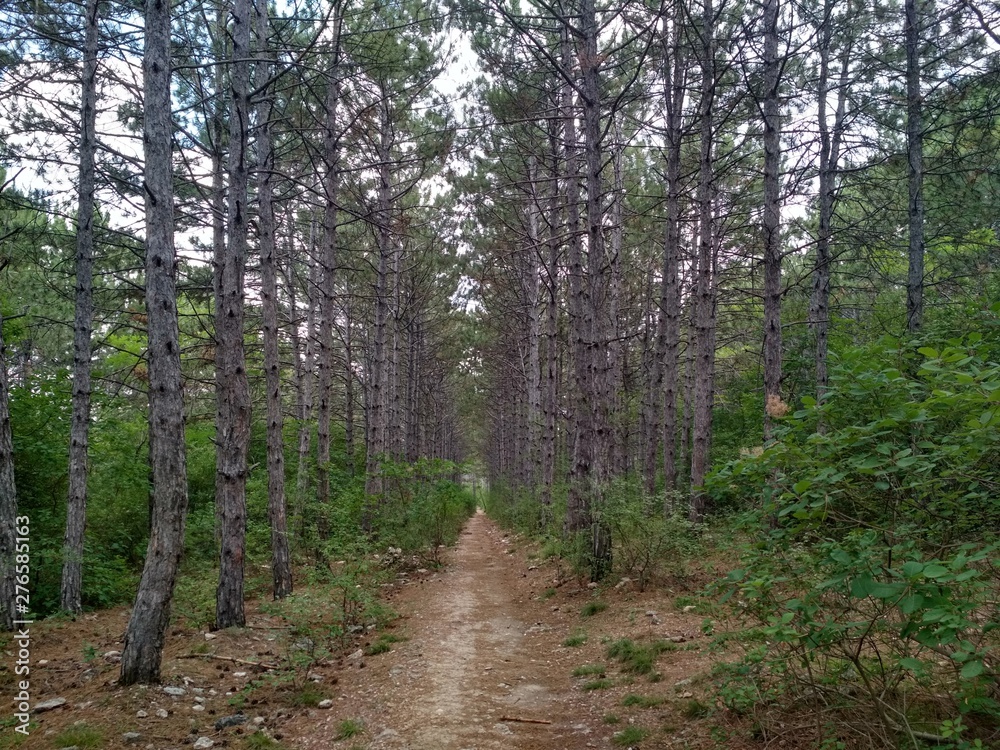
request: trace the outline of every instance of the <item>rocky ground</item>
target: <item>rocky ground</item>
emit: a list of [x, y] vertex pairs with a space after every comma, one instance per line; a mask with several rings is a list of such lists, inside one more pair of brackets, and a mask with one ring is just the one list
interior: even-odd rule
[[[144, 748], [151, 750], [221, 747], [251, 750], [365, 748], [373, 750], [571, 750], [575, 748], [744, 748], [743, 732], [730, 731], [725, 714], [708, 711], [715, 703], [707, 677], [718, 654], [708, 654], [709, 639], [701, 633], [705, 618], [678, 596], [698, 581], [676, 582], [641, 592], [628, 580], [596, 590], [552, 561], [534, 559], [531, 548], [507, 536], [483, 514], [474, 515], [440, 570], [403, 574], [384, 591], [398, 617], [382, 632], [361, 633], [334, 652], [312, 653], [313, 644], [265, 603], [248, 607], [248, 629], [216, 633], [180, 626], [170, 632], [161, 686], [120, 688], [114, 684], [127, 612], [120, 609], [38, 624], [33, 633], [32, 699], [59, 703], [35, 715], [28, 739], [15, 734], [9, 708], [3, 722], [0, 748]], [[12, 643], [6, 643], [0, 685], [13, 696]]]

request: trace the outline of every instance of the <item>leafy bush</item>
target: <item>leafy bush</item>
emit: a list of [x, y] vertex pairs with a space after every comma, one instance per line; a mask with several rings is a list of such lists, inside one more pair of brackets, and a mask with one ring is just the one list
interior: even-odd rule
[[899, 739], [921, 737], [959, 748], [1000, 721], [991, 654], [996, 650], [1000, 572], [996, 568], [1000, 505], [994, 491], [1000, 482], [1000, 367], [977, 353], [978, 333], [942, 349], [895, 350], [900, 367], [872, 368], [870, 362], [887, 358], [866, 356], [867, 349], [845, 353], [831, 378], [835, 387], [821, 405], [804, 398], [804, 407], [782, 421], [775, 444], [721, 468], [707, 482], [712, 496], [731, 505], [761, 504], [747, 489], [764, 487], [764, 505], [746, 515], [748, 534], [741, 567], [728, 576], [726, 598], [736, 603], [748, 626], [741, 635], [748, 652], [742, 661], [716, 669], [718, 696], [728, 708], [752, 714], [760, 726], [768, 728], [773, 704], [788, 701], [817, 714], [817, 741], [895, 748]]
[[[652, 578], [667, 572], [675, 574], [683, 573], [685, 563], [697, 550], [699, 529], [685, 517], [686, 502], [671, 502], [645, 495], [637, 481], [620, 479], [612, 483], [607, 492], [600, 515], [601, 519], [610, 528], [614, 546], [614, 564], [617, 572], [635, 577], [640, 590], [644, 590]], [[666, 506], [677, 509], [670, 515], [666, 514]]]

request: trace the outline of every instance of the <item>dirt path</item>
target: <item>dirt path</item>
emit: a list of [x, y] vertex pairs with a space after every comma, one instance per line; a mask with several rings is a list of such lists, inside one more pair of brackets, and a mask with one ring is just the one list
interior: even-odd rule
[[[604, 658], [602, 642], [620, 636], [623, 627], [630, 638], [663, 637], [695, 641], [700, 617], [678, 613], [655, 614], [649, 596], [617, 591], [630, 605], [593, 618], [581, 618], [580, 608], [598, 594], [575, 580], [555, 588], [559, 571], [553, 566], [524, 559], [523, 551], [510, 550], [511, 541], [481, 512], [468, 522], [444, 572], [410, 581], [394, 604], [404, 619], [396, 631], [407, 639], [394, 645], [390, 653], [365, 658], [337, 678], [340, 695], [331, 712], [313, 711], [284, 737], [300, 748], [365, 747], [374, 750], [567, 750], [571, 748], [612, 747], [612, 734], [623, 727], [607, 720], [609, 709], [615, 709], [631, 724], [630, 710], [619, 708], [624, 692], [664, 692], [664, 707], [652, 723], [668, 718], [669, 697], [692, 697], [674, 686], [708, 664], [695, 646], [665, 655], [656, 686], [627, 675], [609, 681], [609, 690], [583, 690], [587, 678], [573, 677], [574, 668]], [[330, 741], [343, 718], [359, 719], [365, 726], [364, 734], [331, 746]], [[587, 632], [587, 644], [574, 648], [562, 645], [568, 634]], [[670, 747], [672, 742], [647, 742], [641, 747]]]

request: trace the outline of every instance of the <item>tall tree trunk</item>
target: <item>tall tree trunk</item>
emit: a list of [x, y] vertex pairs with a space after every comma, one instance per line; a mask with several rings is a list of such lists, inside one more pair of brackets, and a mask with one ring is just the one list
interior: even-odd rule
[[921, 89], [921, 54], [922, 23], [918, 6], [919, 0], [904, 0], [905, 20], [904, 27], [906, 58], [906, 130], [908, 169], [908, 265], [907, 288], [907, 328], [910, 333], [915, 333], [922, 327], [924, 303], [924, 212], [923, 189], [923, 103]]
[[276, 226], [273, 198], [274, 153], [271, 135], [271, 98], [265, 91], [273, 65], [269, 48], [269, 24], [266, 6], [258, 5], [255, 10], [258, 40], [257, 87], [261, 99], [257, 106], [257, 126], [259, 229], [264, 360], [267, 408], [267, 425], [268, 516], [271, 534], [273, 590], [274, 599], [280, 599], [292, 593], [292, 573], [287, 529], [281, 376], [279, 348], [277, 259], [276, 254]]
[[390, 157], [390, 122], [386, 92], [382, 92], [380, 107], [380, 138], [377, 151], [379, 162], [379, 182], [377, 200], [377, 215], [375, 231], [378, 256], [375, 285], [375, 319], [370, 392], [370, 419], [368, 427], [366, 493], [369, 505], [365, 518], [366, 530], [370, 529], [372, 504], [382, 493], [381, 463], [389, 447], [387, 437], [389, 413], [389, 359], [388, 355], [390, 311], [389, 302], [390, 268], [394, 255], [390, 224], [391, 198]]
[[[821, 403], [828, 388], [828, 336], [830, 321], [829, 301], [832, 266], [831, 247], [833, 235], [832, 224], [841, 139], [844, 125], [848, 88], [848, 75], [852, 45], [845, 44], [842, 52], [840, 75], [837, 90], [837, 103], [832, 132], [828, 121], [827, 110], [830, 87], [829, 65], [833, 27], [832, 12], [836, 0], [825, 0], [823, 25], [820, 31], [820, 73], [818, 85], [817, 119], [820, 137], [819, 192], [819, 221], [814, 268], [814, 285], [809, 307], [809, 321], [815, 335], [814, 367], [815, 371], [815, 399]], [[822, 432], [824, 428], [821, 422], [816, 428]]]
[[538, 170], [536, 161], [532, 157], [529, 169], [529, 201], [527, 209], [528, 247], [524, 254], [525, 259], [522, 280], [527, 316], [528, 351], [527, 366], [527, 435], [529, 466], [528, 486], [534, 495], [541, 478], [543, 423], [541, 401], [541, 370], [540, 347], [541, 332], [540, 285], [538, 258], [541, 254], [539, 222]]
[[[292, 315], [291, 328], [297, 366], [298, 437], [295, 504], [293, 514], [296, 525], [295, 532], [301, 539], [305, 532], [307, 490], [309, 485], [313, 403], [313, 391], [316, 330], [317, 293], [319, 264], [315, 257], [315, 243], [313, 239], [315, 221], [310, 221], [309, 236], [309, 268], [306, 283], [306, 316], [305, 337], [299, 335], [298, 315], [295, 311], [294, 296], [290, 300]], [[290, 280], [294, 278], [294, 253], [289, 252], [288, 262]], [[294, 289], [296, 284], [290, 283], [289, 288]], [[289, 227], [294, 226], [289, 218]]]
[[148, 333], [150, 460], [152, 475], [151, 531], [140, 584], [125, 634], [119, 683], [157, 682], [160, 674], [160, 662], [176, 578], [184, 543], [184, 529], [188, 503], [183, 400], [176, 293], [174, 235], [170, 61], [171, 26], [169, 4], [158, 0], [147, 0], [145, 7], [144, 96], [144, 173], [146, 236], [145, 280]]
[[[589, 351], [585, 314], [587, 299], [584, 277], [582, 241], [580, 235], [580, 212], [579, 149], [577, 141], [576, 112], [573, 87], [566, 83], [563, 87], [561, 106], [564, 129], [565, 176], [564, 183], [567, 223], [566, 231], [569, 237], [568, 257], [570, 352], [573, 371], [572, 443], [570, 462], [570, 477], [566, 516], [566, 530], [572, 534], [590, 529], [591, 515], [588, 484], [590, 480], [591, 454], [593, 447], [591, 408], [589, 397], [587, 360]], [[561, 51], [562, 65], [567, 73], [573, 69], [573, 55], [568, 28], [562, 30]]]
[[763, 347], [765, 404], [764, 423], [764, 443], [769, 443], [773, 438], [773, 417], [782, 416], [784, 407], [780, 393], [782, 366], [781, 291], [780, 185], [780, 103], [779, 94], [781, 63], [778, 54], [778, 38], [779, 0], [765, 0], [763, 17], [764, 35], [763, 61], [764, 69], [764, 97], [762, 107], [764, 132], [763, 197], [763, 259], [764, 291], [763, 310], [764, 336]]
[[563, 214], [559, 204], [560, 193], [559, 176], [560, 153], [558, 120], [553, 116], [548, 121], [551, 168], [549, 182], [547, 216], [546, 303], [546, 338], [544, 392], [544, 438], [541, 475], [545, 522], [551, 521], [549, 508], [552, 502], [552, 486], [555, 480], [558, 396], [557, 390], [558, 364], [557, 360], [558, 336], [559, 294], [558, 266], [560, 250], [559, 234], [563, 226], [562, 218]]
[[347, 468], [349, 475], [353, 476], [355, 472], [355, 379], [353, 365], [353, 321], [351, 309], [349, 289], [345, 293], [345, 301], [343, 310], [344, 318], [344, 334], [343, 339], [344, 347], [345, 371], [345, 449]]
[[[9, 632], [15, 629], [14, 622], [20, 619], [16, 604], [16, 577], [18, 536], [22, 524], [18, 523], [12, 433], [9, 406], [9, 393], [6, 363], [6, 348], [2, 334], [3, 318], [0, 314], [0, 630]], [[4, 260], [0, 265], [0, 270], [7, 264]]]
[[333, 57], [328, 75], [328, 87], [325, 105], [323, 156], [325, 162], [323, 228], [319, 261], [321, 271], [319, 295], [317, 414], [317, 473], [318, 529], [321, 540], [328, 535], [326, 515], [330, 500], [330, 483], [332, 396], [333, 373], [335, 365], [333, 346], [333, 328], [335, 316], [335, 277], [337, 269], [338, 213], [340, 170], [340, 152], [338, 114], [340, 91], [340, 76], [339, 63], [342, 15], [338, 4], [334, 19]]
[[694, 522], [701, 522], [707, 509], [707, 497], [701, 488], [708, 470], [711, 432], [715, 333], [715, 306], [713, 276], [714, 261], [713, 166], [713, 107], [716, 82], [713, 0], [703, 0], [701, 64], [702, 71], [701, 100], [699, 104], [700, 144], [699, 182], [697, 200], [699, 211], [699, 227], [698, 250], [694, 296], [694, 319], [695, 337], [691, 464], [691, 501], [688, 517]]
[[229, 177], [227, 247], [223, 258], [216, 260], [215, 274], [216, 296], [216, 398], [217, 402], [216, 443], [216, 503], [221, 506], [221, 535], [220, 570], [216, 607], [216, 627], [220, 629], [245, 626], [243, 598], [246, 525], [246, 501], [247, 457], [250, 435], [250, 398], [244, 350], [244, 283], [249, 225], [248, 204], [248, 186], [249, 174], [247, 154], [249, 135], [250, 44], [252, 20], [251, 0], [233, 0], [232, 58], [230, 82], [232, 94], [229, 128]]
[[96, 132], [98, 29], [99, 0], [88, 0], [85, 9], [86, 23], [83, 55], [81, 125], [78, 203], [76, 234], [76, 290], [74, 332], [74, 358], [71, 431], [69, 453], [67, 518], [64, 541], [64, 555], [61, 584], [61, 609], [71, 612], [81, 612], [82, 580], [82, 564], [86, 520], [89, 428], [91, 408], [91, 377], [93, 298], [94, 214], [96, 180]]
[[[580, 19], [583, 52], [579, 57], [581, 70], [582, 128], [586, 168], [588, 264], [589, 294], [585, 309], [586, 361], [586, 387], [592, 444], [589, 454], [589, 466], [581, 463], [578, 474], [584, 479], [592, 509], [600, 500], [601, 488], [610, 476], [607, 458], [611, 438], [608, 371], [610, 265], [607, 258], [604, 231], [604, 221], [600, 109], [601, 99], [599, 72], [602, 59], [598, 52], [598, 25], [594, 0], [581, 0]], [[603, 522], [592, 523], [591, 578], [597, 582], [610, 572], [611, 558], [611, 531]]]
[[[663, 281], [661, 301], [664, 322], [663, 379], [663, 458], [664, 484], [667, 496], [678, 488], [678, 468], [677, 445], [678, 441], [679, 355], [681, 320], [682, 316], [679, 272], [681, 252], [681, 168], [683, 137], [683, 114], [686, 85], [686, 62], [681, 42], [682, 19], [685, 12], [682, 3], [677, 3], [672, 29], [672, 56], [664, 50], [665, 65], [668, 73], [665, 77], [667, 158], [666, 172], [667, 182], [667, 199], [663, 262]], [[673, 512], [673, 499], [668, 498], [669, 512]]]

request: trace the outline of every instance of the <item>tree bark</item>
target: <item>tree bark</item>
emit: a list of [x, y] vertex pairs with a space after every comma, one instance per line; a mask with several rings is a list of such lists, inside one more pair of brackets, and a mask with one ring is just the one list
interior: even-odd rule
[[699, 211], [699, 237], [694, 299], [694, 319], [695, 337], [691, 464], [691, 499], [689, 517], [692, 522], [702, 522], [707, 508], [707, 496], [701, 488], [708, 470], [711, 433], [715, 334], [715, 306], [713, 276], [714, 265], [713, 156], [713, 106], [716, 82], [715, 75], [714, 9], [712, 0], [703, 0], [701, 32], [702, 39], [701, 58], [702, 78], [699, 108], [700, 138], [699, 182], [697, 200]]
[[258, 39], [257, 87], [261, 98], [257, 106], [257, 126], [259, 229], [264, 358], [267, 411], [267, 425], [268, 516], [271, 534], [273, 590], [274, 599], [280, 599], [292, 593], [292, 573], [287, 528], [284, 454], [278, 319], [278, 294], [275, 215], [273, 201], [274, 152], [271, 135], [271, 96], [264, 91], [272, 69], [269, 48], [269, 24], [266, 7], [259, 5], [255, 8]]
[[908, 243], [907, 306], [907, 329], [912, 335], [922, 327], [924, 304], [924, 252], [923, 147], [923, 104], [921, 88], [921, 48], [922, 26], [918, 4], [919, 0], [904, 0], [905, 17], [904, 30], [906, 58], [906, 131], [908, 174]]
[[78, 205], [76, 233], [76, 289], [74, 331], [74, 359], [71, 426], [68, 479], [69, 486], [60, 597], [62, 610], [77, 613], [82, 609], [82, 566], [86, 519], [89, 428], [91, 408], [91, 378], [93, 299], [94, 213], [96, 181], [96, 137], [98, 26], [99, 0], [88, 0], [85, 9], [86, 26], [83, 54], [81, 124]]
[[14, 622], [20, 618], [16, 610], [16, 581], [18, 528], [23, 525], [18, 523], [12, 432], [9, 408], [9, 393], [6, 363], [6, 348], [2, 334], [3, 318], [0, 314], [0, 630], [9, 632], [15, 629]]
[[[815, 396], [817, 403], [822, 402], [828, 387], [828, 336], [830, 321], [829, 301], [832, 266], [831, 248], [833, 236], [832, 224], [835, 201], [836, 179], [839, 166], [840, 145], [844, 126], [848, 88], [847, 78], [850, 64], [851, 44], [845, 44], [841, 59], [840, 75], [837, 90], [837, 103], [832, 132], [828, 120], [827, 111], [829, 91], [829, 62], [832, 38], [832, 14], [835, 0], [825, 0], [823, 26], [820, 32], [820, 70], [818, 88], [817, 118], [820, 138], [819, 191], [819, 210], [813, 290], [809, 311], [809, 321], [815, 335], [814, 369], [815, 373]], [[816, 427], [821, 433], [824, 429], [821, 421]]]
[[216, 387], [217, 413], [216, 502], [221, 508], [220, 571], [216, 607], [216, 627], [220, 629], [245, 626], [243, 598], [246, 522], [247, 451], [249, 446], [251, 408], [244, 347], [244, 286], [249, 220], [247, 200], [249, 172], [247, 155], [250, 111], [249, 103], [252, 8], [250, 0], [235, 0], [233, 7], [231, 86], [231, 109], [229, 125], [227, 247], [223, 258], [217, 260], [215, 270], [216, 298]]
[[176, 297], [172, 164], [171, 156], [172, 134], [170, 88], [170, 5], [160, 0], [147, 0], [145, 7], [144, 94], [144, 172], [146, 235], [145, 285], [148, 328], [149, 415], [152, 480], [151, 534], [138, 591], [125, 634], [119, 684], [159, 681], [160, 662], [178, 568], [183, 550], [185, 519], [188, 505], [182, 382]]
[[773, 441], [773, 418], [783, 415], [784, 406], [780, 394], [782, 366], [781, 289], [782, 262], [780, 228], [780, 85], [781, 61], [778, 55], [779, 35], [778, 30], [779, 0], [765, 0], [763, 18], [764, 33], [763, 64], [764, 94], [762, 106], [764, 132], [763, 136], [764, 156], [763, 193], [763, 263], [764, 285], [763, 315], [764, 333], [763, 349], [765, 406], [763, 435], [765, 445]]

